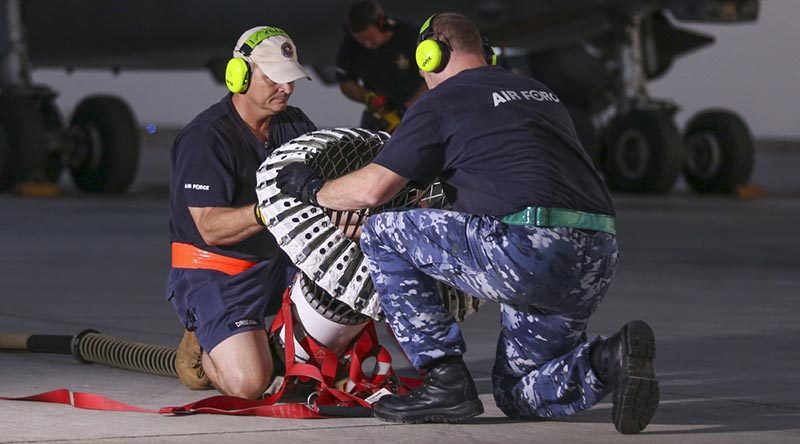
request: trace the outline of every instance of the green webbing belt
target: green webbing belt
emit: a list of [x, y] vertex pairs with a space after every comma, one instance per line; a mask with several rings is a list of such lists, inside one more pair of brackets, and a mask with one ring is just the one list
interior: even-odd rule
[[586, 229], [616, 234], [614, 217], [608, 215], [596, 214], [567, 209], [536, 207], [527, 207], [522, 211], [503, 217], [502, 222], [512, 225], [533, 225], [539, 227], [557, 227]]

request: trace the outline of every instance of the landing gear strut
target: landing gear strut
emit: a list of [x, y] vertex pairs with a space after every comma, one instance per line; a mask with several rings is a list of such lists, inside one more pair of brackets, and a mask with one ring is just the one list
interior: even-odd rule
[[616, 106], [616, 115], [604, 129], [605, 152], [603, 157], [605, 161], [604, 170], [609, 188], [619, 191], [658, 194], [668, 193], [672, 188], [683, 166], [684, 150], [682, 140], [673, 120], [675, 106], [666, 102], [655, 101], [649, 97], [646, 87], [647, 77], [645, 73], [642, 46], [642, 16], [633, 14], [627, 27], [623, 44], [619, 47], [618, 58], [621, 69], [621, 84], [622, 96]]

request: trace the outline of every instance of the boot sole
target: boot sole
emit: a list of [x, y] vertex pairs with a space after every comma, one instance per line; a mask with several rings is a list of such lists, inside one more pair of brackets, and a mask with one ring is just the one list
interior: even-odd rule
[[616, 429], [622, 434], [633, 434], [638, 433], [650, 423], [659, 405], [660, 393], [653, 365], [653, 361], [655, 357], [655, 338], [652, 330], [648, 324], [642, 321], [632, 321], [623, 327], [624, 333], [623, 340], [626, 353], [626, 372], [621, 385], [615, 390], [613, 403], [612, 418]]
[[457, 423], [481, 414], [484, 412], [482, 403], [478, 398], [452, 407], [422, 410], [404, 413], [398, 413], [383, 411], [376, 406], [374, 410], [374, 415], [379, 419], [386, 422], [410, 424], [429, 423]]

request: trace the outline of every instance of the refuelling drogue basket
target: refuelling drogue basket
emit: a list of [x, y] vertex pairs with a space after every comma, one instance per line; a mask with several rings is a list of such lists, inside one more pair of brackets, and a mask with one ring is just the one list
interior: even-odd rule
[[[386, 210], [423, 207], [430, 208], [446, 208], [448, 204], [438, 181], [422, 191], [407, 187], [385, 204], [371, 209], [349, 212], [336, 212], [301, 202], [280, 192], [275, 183], [277, 172], [291, 162], [304, 162], [317, 170], [327, 180], [339, 177], [370, 163], [390, 137], [386, 132], [374, 132], [358, 128], [352, 129], [320, 130], [298, 137], [276, 149], [258, 169], [256, 189], [260, 208], [268, 221], [267, 227], [294, 264], [316, 285], [322, 288], [324, 292], [313, 291], [321, 299], [316, 305], [335, 321], [346, 325], [356, 313], [381, 321], [382, 315], [364, 256], [357, 242], [348, 237], [367, 216]], [[443, 284], [439, 288], [444, 302], [459, 322], [479, 308], [480, 300]]]
[[[271, 329], [272, 340], [285, 366], [285, 376], [295, 376], [299, 365], [314, 376], [299, 379], [318, 381], [314, 409], [324, 408], [326, 402], [341, 406], [370, 407], [363, 399], [385, 387], [396, 393], [403, 391], [415, 381], [397, 378], [392, 374], [390, 354], [377, 342], [373, 323], [383, 318], [365, 258], [357, 242], [350, 238], [367, 216], [384, 210], [421, 207], [432, 208], [446, 208], [447, 202], [439, 182], [421, 191], [407, 187], [382, 206], [360, 211], [336, 212], [303, 203], [280, 192], [275, 183], [277, 171], [292, 162], [303, 162], [314, 168], [327, 180], [339, 177], [371, 162], [389, 138], [388, 133], [354, 129], [333, 129], [313, 132], [297, 138], [276, 149], [258, 169], [256, 189], [260, 208], [268, 222], [267, 228], [276, 238], [280, 246], [301, 271], [293, 286], [284, 297], [283, 306]], [[445, 304], [459, 322], [478, 309], [481, 301], [440, 282], [439, 290]], [[289, 382], [276, 380], [269, 399], [277, 400]], [[371, 371], [364, 372], [361, 365], [366, 358], [375, 358]], [[290, 313], [292, 326], [286, 321]]]

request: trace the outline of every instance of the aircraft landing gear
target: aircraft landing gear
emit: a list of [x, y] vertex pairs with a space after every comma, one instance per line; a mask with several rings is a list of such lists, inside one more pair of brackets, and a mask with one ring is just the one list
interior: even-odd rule
[[45, 181], [44, 172], [47, 156], [52, 147], [53, 138], [54, 134], [46, 129], [43, 117], [45, 109], [51, 106], [51, 99], [45, 90], [37, 88], [28, 88], [24, 89], [11, 89], [0, 94], [0, 119], [7, 135], [5, 163], [0, 169], [0, 190], [7, 190], [17, 183], [39, 181]]
[[669, 113], [661, 109], [635, 109], [626, 113], [616, 116], [607, 127], [604, 136], [606, 143], [604, 170], [609, 188], [617, 191], [656, 194], [664, 194], [671, 190], [683, 166], [684, 148], [680, 135]]
[[754, 153], [752, 137], [746, 123], [736, 114], [723, 110], [709, 110], [694, 116], [688, 123], [684, 137], [687, 154], [684, 173], [687, 182], [692, 189], [701, 193], [735, 193], [736, 187], [747, 182], [752, 172], [754, 161]]
[[[597, 18], [597, 28], [606, 27], [606, 32], [588, 32], [573, 42], [550, 48], [531, 52], [523, 59], [533, 77], [552, 88], [567, 106], [582, 145], [606, 180], [608, 187], [615, 191], [655, 194], [668, 193], [682, 172], [690, 188], [701, 193], [731, 193], [748, 180], [753, 168], [753, 140], [745, 122], [735, 114], [724, 110], [709, 110], [691, 119], [682, 138], [673, 119], [679, 107], [670, 101], [651, 97], [647, 89], [647, 82], [666, 73], [675, 57], [714, 41], [710, 36], [674, 26], [668, 13], [656, 2], [629, 2], [626, 8], [609, 8], [603, 19]], [[545, 31], [530, 36], [546, 36]], [[510, 62], [519, 63], [519, 59], [510, 58]]]
[[69, 167], [77, 187], [83, 191], [117, 193], [125, 192], [134, 179], [139, 155], [139, 136], [135, 119], [129, 108], [121, 99], [108, 96], [95, 96], [84, 99], [77, 107], [69, 128], [65, 129], [55, 102], [56, 93], [47, 87], [32, 85], [20, 0], [0, 0], [0, 192], [19, 186], [24, 193], [52, 195], [58, 191], [55, 186], [65, 165]]
[[720, 110], [713, 110], [701, 113], [688, 123], [684, 137], [680, 136], [673, 120], [676, 105], [652, 99], [647, 92], [646, 83], [649, 78], [663, 72], [663, 68], [652, 71], [658, 64], [658, 41], [653, 29], [663, 19], [659, 14], [649, 18], [634, 13], [629, 19], [617, 53], [620, 77], [619, 86], [622, 98], [615, 105], [617, 114], [602, 131], [605, 143], [604, 168], [609, 188], [621, 191], [660, 194], [669, 192], [682, 170], [691, 189], [703, 193], [730, 193], [748, 180], [753, 168], [753, 143], [749, 130], [743, 120], [731, 112]]
[[138, 163], [139, 151], [139, 135], [133, 114], [127, 105], [121, 99], [111, 96], [91, 96], [80, 102], [73, 115], [68, 133], [73, 140], [73, 151], [69, 154], [67, 163], [75, 183], [79, 189], [89, 192], [121, 193], [127, 190], [134, 179]]
[[57, 184], [63, 169], [67, 166], [77, 187], [82, 191], [108, 193], [124, 193], [134, 180], [139, 156], [139, 134], [134, 116], [127, 105], [119, 98], [108, 96], [94, 96], [84, 99], [76, 108], [69, 128], [64, 128], [60, 114], [54, 102], [55, 94], [45, 87], [34, 87], [11, 93], [4, 91], [0, 96], [0, 191], [7, 191], [18, 185], [39, 184]]

